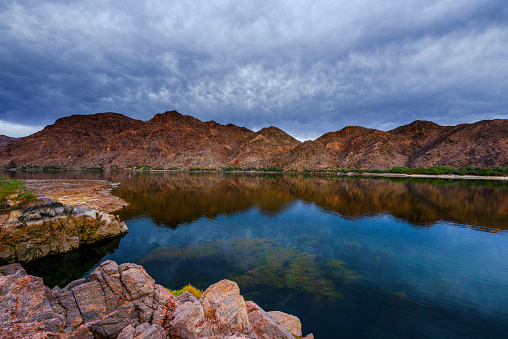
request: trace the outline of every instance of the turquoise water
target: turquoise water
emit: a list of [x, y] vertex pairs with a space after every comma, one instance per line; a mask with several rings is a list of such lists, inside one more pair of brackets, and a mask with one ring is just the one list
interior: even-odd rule
[[504, 183], [460, 181], [344, 179], [334, 177], [266, 176], [209, 174], [194, 175], [186, 173], [151, 175], [119, 172], [95, 175], [123, 183], [113, 192], [132, 204], [119, 213], [131, 231], [125, 237], [80, 250], [72, 254], [45, 259], [29, 266], [29, 272], [42, 275], [47, 285], [64, 284], [70, 280], [85, 276], [103, 260], [140, 263], [163, 286], [175, 289], [189, 283], [203, 289], [223, 278], [237, 281], [246, 300], [253, 300], [266, 310], [281, 310], [301, 317], [304, 333], [313, 332], [317, 338], [503, 338], [508, 331], [508, 188]]

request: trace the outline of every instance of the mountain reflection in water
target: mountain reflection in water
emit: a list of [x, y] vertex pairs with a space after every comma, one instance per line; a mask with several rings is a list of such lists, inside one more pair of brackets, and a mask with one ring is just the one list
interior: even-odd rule
[[260, 209], [262, 213], [273, 214], [280, 213], [292, 202], [300, 200], [314, 204], [329, 212], [338, 213], [345, 218], [351, 219], [379, 214], [389, 214], [406, 221], [414, 226], [425, 227], [440, 221], [447, 221], [472, 226], [487, 231], [508, 230], [508, 184], [503, 182], [396, 179], [361, 179], [355, 178], [276, 175], [270, 176], [171, 173], [157, 176], [145, 176], [141, 175], [129, 178], [112, 176], [112, 180], [122, 181], [122, 185], [116, 189], [115, 194], [132, 204], [122, 214], [126, 219], [140, 215], [146, 215], [159, 225], [174, 228], [183, 223], [191, 222], [204, 216], [212, 218], [221, 214], [232, 214], [254, 206]]
[[[102, 178], [122, 183], [113, 192], [131, 204], [119, 213], [131, 231], [119, 241], [61, 256], [44, 259], [32, 264], [30, 273], [42, 274], [47, 285], [64, 283], [70, 279], [88, 275], [101, 261], [134, 262], [142, 265], [159, 284], [176, 290], [189, 282], [202, 289], [222, 279], [231, 279], [238, 282], [243, 295], [267, 310], [280, 310], [301, 317], [304, 333], [313, 332], [317, 338], [353, 337], [366, 338], [504, 338], [508, 325], [508, 232], [508, 183], [492, 181], [471, 181], [351, 178], [334, 176], [272, 175], [200, 173], [71, 172], [47, 175], [87, 179]], [[42, 178], [47, 174], [15, 173], [19, 177]]]

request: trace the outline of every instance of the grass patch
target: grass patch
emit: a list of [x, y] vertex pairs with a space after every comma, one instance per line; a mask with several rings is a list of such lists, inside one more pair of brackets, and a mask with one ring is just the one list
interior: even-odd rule
[[37, 198], [37, 196], [29, 191], [25, 186], [24, 182], [18, 179], [6, 179], [0, 176], [0, 205], [4, 205], [10, 202], [15, 204], [20, 205], [31, 202]]
[[188, 292], [195, 296], [195, 297], [200, 298], [203, 293], [203, 290], [201, 290], [193, 286], [189, 283], [189, 284], [178, 290], [174, 290], [168, 289], [172, 295], [173, 294], [176, 297], [180, 295], [184, 292]]

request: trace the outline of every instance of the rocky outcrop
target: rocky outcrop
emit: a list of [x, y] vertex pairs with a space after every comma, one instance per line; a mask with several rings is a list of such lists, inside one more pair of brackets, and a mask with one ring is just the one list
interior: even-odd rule
[[[199, 299], [187, 292], [176, 298], [151, 278], [141, 266], [133, 264], [123, 264], [119, 265], [112, 261], [105, 261], [86, 279], [77, 280], [61, 289], [57, 287], [51, 290], [44, 286], [41, 278], [28, 275], [19, 263], [0, 267], [0, 338], [120, 338], [124, 339], [143, 338], [173, 338], [177, 339], [198, 338], [249, 338], [253, 339], [270, 338], [290, 338], [301, 337], [301, 325], [298, 318], [281, 312], [266, 312], [252, 302], [245, 302], [236, 283], [227, 280], [223, 280], [209, 287]], [[305, 338], [314, 338], [310, 335]]]
[[0, 326], [2, 330], [0, 337], [5, 338], [97, 338], [165, 338], [165, 330], [163, 326], [171, 318], [175, 308], [175, 299], [166, 289], [155, 283], [142, 267], [134, 264], [125, 264], [119, 265], [111, 261], [106, 261], [91, 274], [90, 278], [77, 280], [62, 289], [55, 287], [52, 291], [43, 285], [42, 279], [27, 275], [20, 264], [11, 264], [0, 269], [0, 294], [2, 302], [0, 302]]
[[116, 216], [86, 207], [79, 207], [65, 206], [57, 201], [46, 198], [42, 198], [27, 207], [11, 211], [7, 220], [0, 227], [0, 264], [16, 262], [29, 262], [50, 255], [69, 252], [76, 249], [80, 246], [94, 243], [106, 239], [122, 235], [128, 231], [126, 225]]
[[418, 167], [445, 165], [453, 167], [470, 166], [508, 166], [508, 119], [489, 120], [455, 126], [442, 126], [426, 121], [417, 121], [386, 132], [357, 126], [349, 126], [334, 132], [330, 132], [311, 142], [302, 143], [276, 127], [264, 128], [257, 132], [230, 124], [222, 125], [213, 121], [204, 122], [190, 116], [173, 111], [155, 115], [148, 121], [135, 120], [116, 113], [100, 113], [89, 115], [75, 115], [59, 119], [52, 125], [46, 126], [43, 130], [21, 139], [0, 138], [0, 163], [0, 167], [33, 165], [46, 166], [50, 165], [74, 168], [85, 167], [127, 167], [135, 165], [150, 165], [163, 168], [175, 167], [181, 169], [198, 168], [221, 168], [226, 166], [253, 167], [283, 167], [287, 169], [319, 169], [330, 167], [379, 169], [397, 166]]

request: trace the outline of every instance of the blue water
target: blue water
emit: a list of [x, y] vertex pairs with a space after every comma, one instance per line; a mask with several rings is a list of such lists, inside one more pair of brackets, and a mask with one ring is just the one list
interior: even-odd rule
[[280, 310], [301, 317], [304, 334], [312, 332], [320, 338], [505, 338], [508, 332], [508, 235], [506, 230], [508, 191], [503, 185], [418, 181], [398, 182], [361, 179], [342, 181], [328, 178], [296, 177], [195, 176], [180, 174], [179, 176], [133, 177], [120, 176], [111, 178], [123, 184], [114, 192], [132, 204], [119, 214], [126, 222], [130, 232], [110, 249], [83, 267], [85, 276], [102, 261], [133, 262], [143, 265], [159, 284], [176, 290], [189, 283], [203, 289], [224, 277], [237, 281], [245, 298], [256, 302], [267, 311]]

